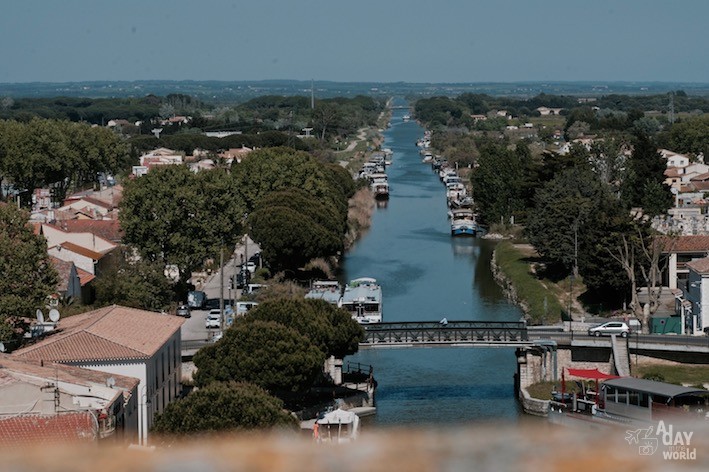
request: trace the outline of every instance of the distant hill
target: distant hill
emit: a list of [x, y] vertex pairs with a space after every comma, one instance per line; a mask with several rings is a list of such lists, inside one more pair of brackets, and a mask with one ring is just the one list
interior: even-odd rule
[[[357, 95], [456, 96], [466, 92], [499, 96], [532, 97], [541, 93], [559, 95], [596, 96], [612, 94], [635, 95], [660, 94], [683, 89], [688, 95], [709, 95], [709, 83], [627, 82], [521, 82], [499, 83], [438, 83], [434, 84], [399, 82], [391, 83], [314, 81], [314, 95], [319, 98], [329, 98], [337, 96], [352, 97]], [[311, 95], [311, 82], [290, 80], [236, 81], [186, 81], [140, 80], [136, 81], [97, 81], [58, 83], [41, 82], [27, 83], [0, 83], [0, 97], [32, 98], [66, 96], [71, 97], [108, 98], [142, 97], [151, 94], [162, 96], [175, 93], [190, 95], [206, 102], [242, 102], [258, 96], [271, 95]]]

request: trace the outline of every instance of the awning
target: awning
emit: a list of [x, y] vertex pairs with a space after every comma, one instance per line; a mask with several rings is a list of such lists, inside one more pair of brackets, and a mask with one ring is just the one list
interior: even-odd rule
[[567, 368], [569, 375], [586, 379], [601, 380], [621, 378], [618, 376], [607, 374], [601, 372], [597, 369], [581, 369]]

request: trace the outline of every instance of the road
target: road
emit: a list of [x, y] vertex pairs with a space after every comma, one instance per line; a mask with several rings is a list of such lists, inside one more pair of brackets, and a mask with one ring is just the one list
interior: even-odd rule
[[[221, 269], [211, 274], [206, 280], [201, 289], [206, 293], [208, 299], [219, 299], [221, 294], [221, 298], [227, 300], [231, 299], [238, 300], [243, 292], [239, 289], [229, 290], [229, 278], [235, 276], [242, 261], [247, 261], [249, 257], [260, 251], [258, 245], [248, 238], [245, 243], [236, 245], [234, 253], [225, 261], [223, 269], [224, 274], [222, 287]], [[210, 310], [192, 310], [191, 317], [186, 320], [182, 327], [182, 337], [183, 345], [200, 344], [210, 340], [219, 330], [205, 328], [205, 319], [209, 311]]]

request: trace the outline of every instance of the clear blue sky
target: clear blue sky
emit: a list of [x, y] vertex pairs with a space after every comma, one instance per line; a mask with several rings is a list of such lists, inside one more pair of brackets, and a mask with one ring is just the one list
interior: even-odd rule
[[240, 0], [3, 0], [0, 16], [0, 82], [173, 79], [218, 80], [300, 79], [307, 80], [406, 82], [616, 81], [709, 82], [709, 0]]

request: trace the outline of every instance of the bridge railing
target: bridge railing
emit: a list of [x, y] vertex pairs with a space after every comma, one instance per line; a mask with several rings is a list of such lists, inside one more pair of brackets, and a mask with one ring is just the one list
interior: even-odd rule
[[365, 339], [362, 344], [379, 344], [416, 343], [420, 344], [435, 343], [461, 343], [482, 342], [486, 343], [505, 342], [523, 342], [528, 341], [526, 322], [488, 322], [466, 321], [452, 321], [447, 323], [435, 322], [417, 322], [383, 323], [364, 325], [365, 333]]

